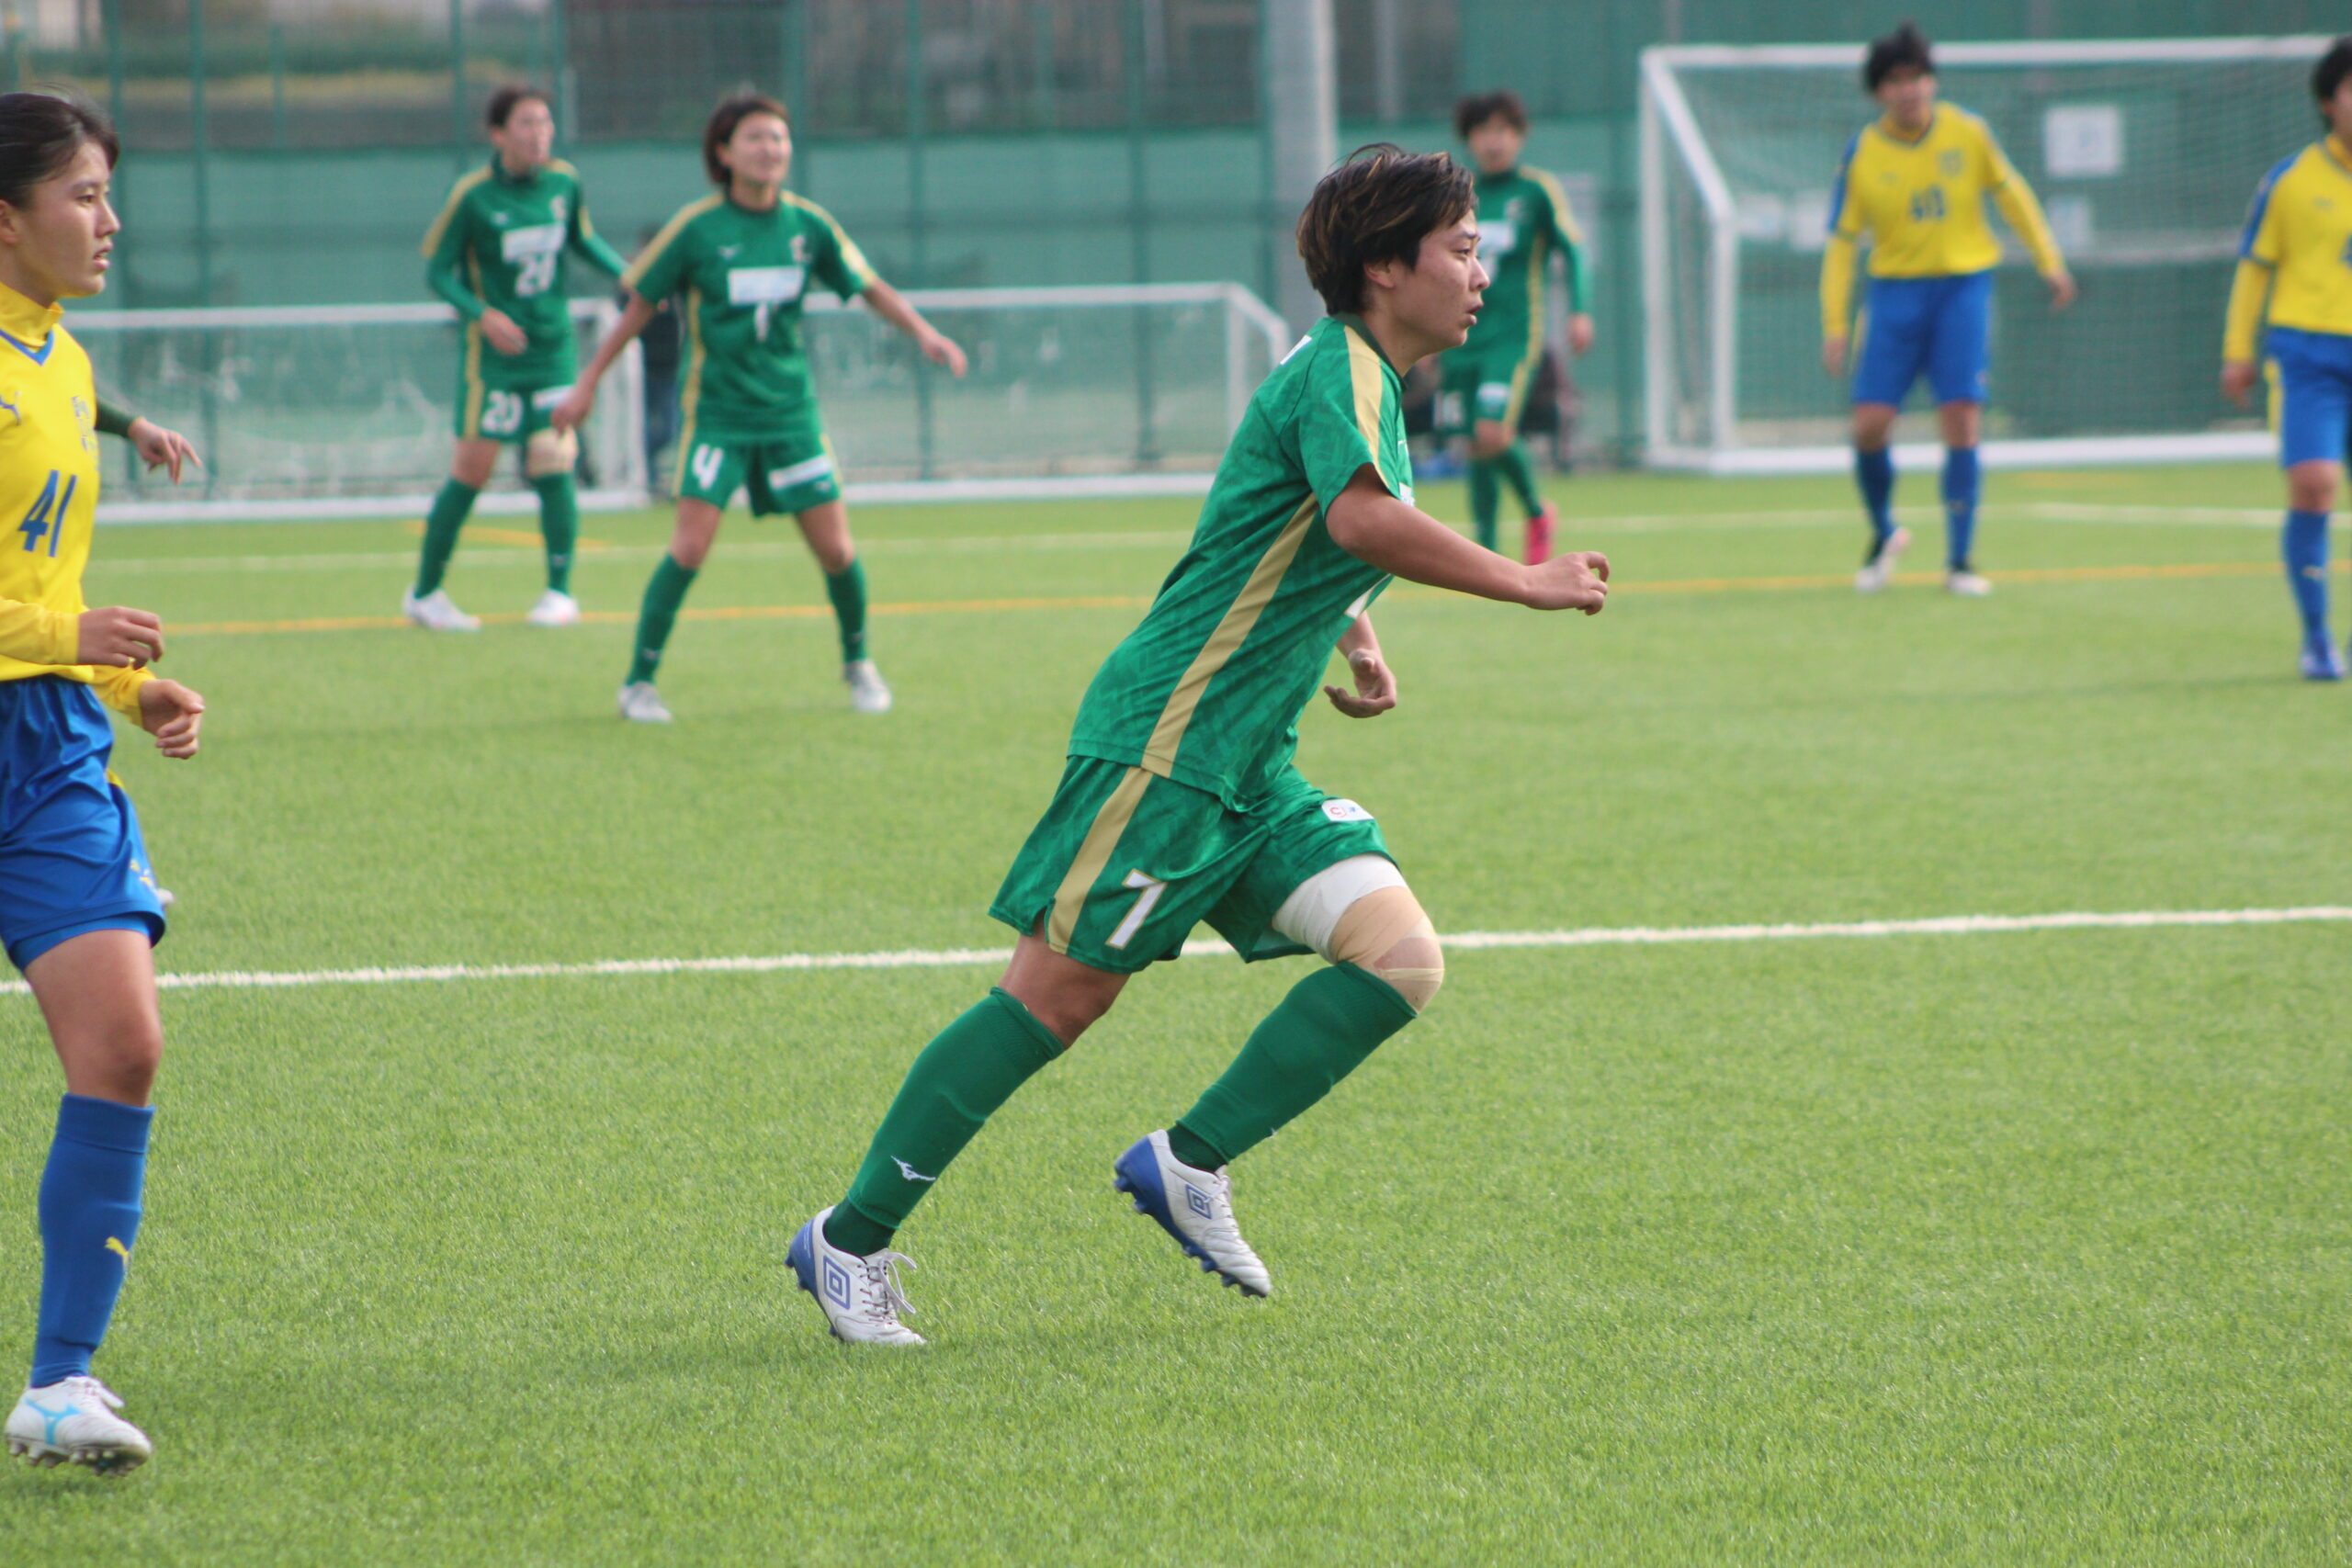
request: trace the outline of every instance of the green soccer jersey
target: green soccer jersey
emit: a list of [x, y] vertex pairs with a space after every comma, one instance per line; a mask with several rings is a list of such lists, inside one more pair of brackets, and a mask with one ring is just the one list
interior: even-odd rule
[[1413, 495], [1397, 377], [1355, 317], [1326, 317], [1282, 362], [1256, 392], [1221, 462], [1189, 547], [1168, 576], [1142, 622], [1109, 657], [1083, 696], [1069, 745], [1070, 754], [1126, 764], [1211, 794], [1237, 810], [1267, 795], [1283, 773], [1295, 749], [1298, 716], [1316, 693], [1337, 638], [1388, 582], [1387, 575], [1343, 550], [1329, 536], [1325, 512], [1360, 469], [1370, 465], [1391, 491], [1409, 502]]
[[1584, 242], [1561, 187], [1552, 175], [1522, 165], [1500, 175], [1478, 175], [1476, 184], [1480, 240], [1479, 258], [1491, 276], [1479, 317], [1460, 354], [1476, 360], [1531, 358], [1541, 351], [1546, 314], [1545, 289], [1549, 259], [1555, 250], [1566, 256], [1570, 310], [1580, 314], [1588, 310], [1588, 282]]
[[689, 351], [680, 392], [690, 440], [748, 441], [771, 437], [808, 419], [813, 410], [813, 391], [804, 348], [801, 314], [812, 279], [849, 300], [878, 279], [863, 254], [832, 218], [814, 203], [786, 191], [775, 209], [755, 213], [717, 194], [683, 208], [630, 265], [622, 281], [650, 302], [683, 294]]
[[[590, 220], [576, 169], [560, 159], [517, 178], [494, 156], [489, 164], [459, 177], [423, 242], [430, 287], [457, 308], [465, 321], [469, 375], [491, 374], [503, 383], [553, 387], [571, 381], [576, 367], [576, 338], [570, 320], [565, 258], [573, 252], [617, 277], [624, 265], [617, 254], [596, 234]], [[512, 319], [529, 339], [524, 354], [505, 356], [486, 347], [477, 323], [485, 308], [494, 308]]]

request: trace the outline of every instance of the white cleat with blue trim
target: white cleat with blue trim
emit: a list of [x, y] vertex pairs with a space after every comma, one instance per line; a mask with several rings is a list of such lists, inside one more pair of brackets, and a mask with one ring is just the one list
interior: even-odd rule
[[834, 1247], [825, 1238], [824, 1225], [832, 1210], [829, 1207], [802, 1227], [789, 1245], [787, 1258], [796, 1274], [799, 1288], [813, 1296], [827, 1318], [832, 1336], [845, 1342], [911, 1347], [926, 1344], [924, 1338], [900, 1322], [900, 1314], [913, 1313], [897, 1276], [896, 1266], [916, 1267], [910, 1258], [888, 1249], [863, 1258]]
[[152, 1457], [152, 1446], [144, 1433], [115, 1414], [124, 1402], [92, 1376], [79, 1374], [41, 1388], [27, 1388], [6, 1422], [7, 1451], [43, 1468], [68, 1462], [88, 1466], [103, 1475], [120, 1475]]
[[1238, 1233], [1230, 1201], [1230, 1179], [1226, 1169], [1205, 1171], [1185, 1165], [1170, 1153], [1165, 1130], [1152, 1132], [1124, 1153], [1114, 1164], [1114, 1189], [1132, 1197], [1136, 1211], [1152, 1217], [1202, 1267], [1248, 1295], [1265, 1297], [1271, 1294], [1271, 1278], [1266, 1266]]

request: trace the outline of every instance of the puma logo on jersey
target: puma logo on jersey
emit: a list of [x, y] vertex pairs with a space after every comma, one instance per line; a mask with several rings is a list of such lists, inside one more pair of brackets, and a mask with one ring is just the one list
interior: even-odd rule
[[22, 423], [21, 412], [14, 399], [22, 395], [13, 390], [9, 397], [0, 397], [0, 409], [5, 409], [18, 423]]
[[119, 1255], [127, 1267], [130, 1257], [129, 1248], [117, 1237], [108, 1236], [105, 1244], [105, 1248]]
[[939, 1179], [934, 1175], [926, 1175], [920, 1172], [905, 1160], [892, 1156], [895, 1163], [899, 1168], [904, 1179], [910, 1181], [928, 1182], [934, 1182]]

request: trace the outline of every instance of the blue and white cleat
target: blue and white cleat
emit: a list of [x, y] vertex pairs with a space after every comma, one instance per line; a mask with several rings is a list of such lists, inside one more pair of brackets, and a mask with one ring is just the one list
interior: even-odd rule
[[2307, 682], [2334, 682], [2345, 679], [2346, 671], [2345, 660], [2329, 643], [2321, 643], [2306, 648], [2301, 656], [2299, 665], [2301, 675]]
[[121, 1475], [151, 1458], [153, 1446], [143, 1433], [114, 1413], [124, 1402], [96, 1379], [85, 1373], [40, 1388], [27, 1388], [5, 1424], [7, 1451], [43, 1468], [68, 1462], [88, 1466], [101, 1475]]
[[789, 1246], [787, 1258], [796, 1274], [798, 1287], [815, 1299], [827, 1318], [831, 1335], [843, 1342], [910, 1347], [925, 1345], [925, 1339], [900, 1322], [900, 1314], [913, 1313], [896, 1275], [896, 1265], [915, 1266], [910, 1258], [890, 1249], [862, 1258], [834, 1247], [825, 1238], [824, 1224], [832, 1211], [830, 1206], [801, 1228]]
[[1114, 1189], [1132, 1196], [1136, 1211], [1152, 1217], [1204, 1271], [1212, 1271], [1247, 1295], [1264, 1297], [1271, 1294], [1271, 1279], [1266, 1266], [1238, 1234], [1230, 1201], [1230, 1179], [1225, 1168], [1211, 1172], [1191, 1168], [1172, 1156], [1164, 1130], [1152, 1132], [1124, 1153], [1114, 1164]]

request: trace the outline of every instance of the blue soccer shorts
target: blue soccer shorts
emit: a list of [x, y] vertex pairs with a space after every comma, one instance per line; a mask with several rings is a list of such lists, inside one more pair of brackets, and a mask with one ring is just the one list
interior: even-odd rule
[[2272, 420], [2279, 436], [2281, 468], [2313, 460], [2344, 462], [2352, 428], [2352, 336], [2272, 326], [2267, 334], [2268, 370], [2272, 385]]
[[159, 942], [166, 924], [132, 804], [107, 770], [114, 737], [107, 710], [91, 686], [53, 675], [0, 682], [0, 942], [19, 970], [67, 939], [99, 930], [130, 930]]
[[1993, 274], [1988, 272], [1926, 278], [1872, 278], [1868, 283], [1860, 350], [1851, 387], [1852, 402], [1903, 406], [1913, 384], [1925, 374], [1938, 404], [1986, 400]]

